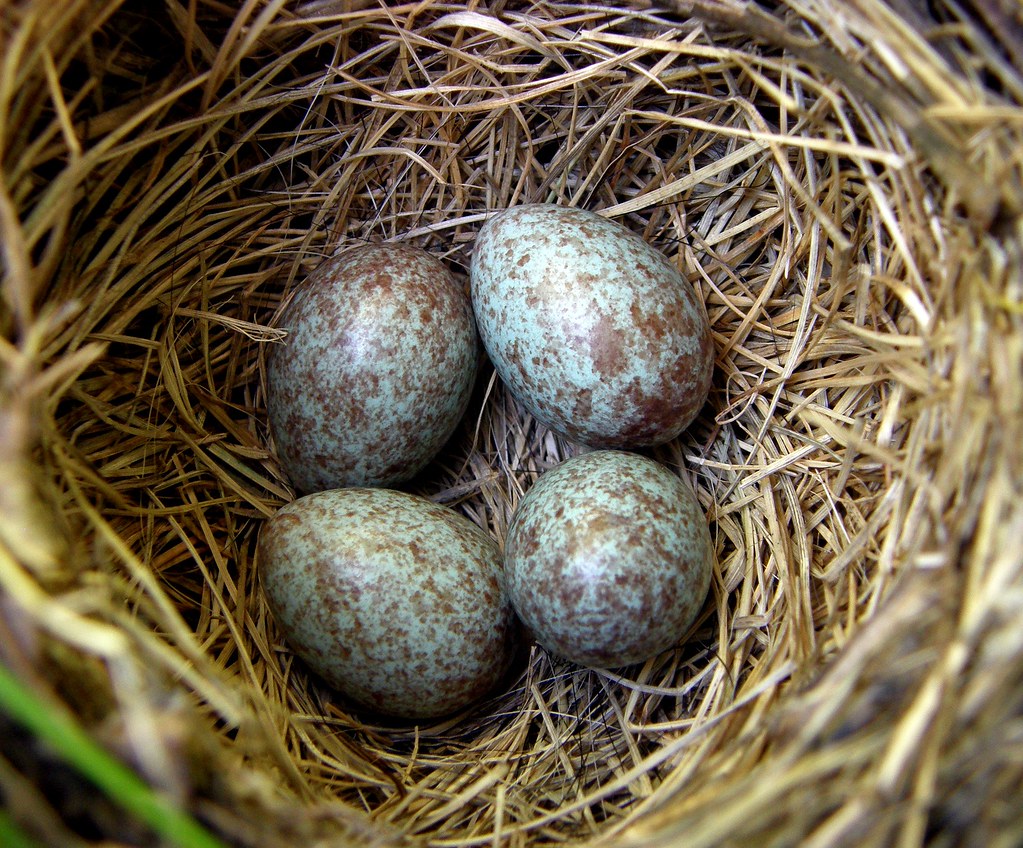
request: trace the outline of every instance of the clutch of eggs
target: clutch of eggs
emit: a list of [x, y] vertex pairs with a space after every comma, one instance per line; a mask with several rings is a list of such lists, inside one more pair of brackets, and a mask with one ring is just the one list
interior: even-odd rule
[[695, 619], [708, 593], [712, 559], [708, 529], [695, 499], [680, 478], [650, 460], [620, 451], [599, 451], [570, 460], [543, 475], [522, 500], [509, 528], [504, 561], [493, 539], [446, 507], [383, 487], [409, 480], [435, 456], [463, 416], [477, 369], [479, 337], [510, 391], [537, 419], [573, 441], [597, 447], [629, 448], [664, 443], [687, 427], [707, 398], [713, 360], [708, 321], [695, 292], [667, 259], [623, 227], [591, 212], [548, 205], [526, 205], [505, 211], [488, 222], [478, 235], [470, 266], [471, 300], [439, 261], [416, 247], [383, 243], [351, 249], [321, 264], [297, 292], [279, 321], [289, 336], [267, 356], [267, 412], [281, 463], [299, 492], [311, 493], [282, 508], [261, 530], [259, 552], [262, 584], [272, 610], [293, 649], [317, 673], [358, 705], [409, 719], [440, 716], [473, 703], [496, 684], [511, 662], [518, 627], [513, 608], [545, 648], [584, 665], [612, 666], [641, 661], [675, 645]]

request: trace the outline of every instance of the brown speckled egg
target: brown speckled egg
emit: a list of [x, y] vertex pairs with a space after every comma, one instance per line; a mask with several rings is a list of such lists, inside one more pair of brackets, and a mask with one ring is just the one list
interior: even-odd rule
[[410, 494], [378, 488], [352, 488], [314, 493], [286, 505], [262, 526], [258, 553], [261, 584], [275, 618], [293, 649], [316, 673], [357, 704], [378, 713], [408, 718], [437, 717], [465, 707], [488, 692], [507, 670], [514, 648], [516, 622], [505, 592], [499, 548], [487, 533], [450, 509]]
[[519, 504], [508, 531], [505, 548], [505, 571], [512, 605], [539, 643], [554, 653], [586, 666], [613, 667], [644, 661], [679, 643], [695, 620], [708, 594], [714, 557], [706, 520], [689, 486], [662, 465], [634, 453], [599, 451], [568, 459], [541, 476]]
[[708, 321], [701, 300], [668, 259], [620, 224], [585, 210], [542, 204], [513, 207], [487, 221], [476, 239], [470, 270], [472, 297], [481, 339], [503, 382], [533, 416], [571, 440], [595, 447], [630, 448], [660, 444], [673, 438], [691, 423], [708, 396], [714, 356]]
[[478, 342], [469, 297], [441, 262], [419, 248], [394, 243], [355, 247], [322, 263], [303, 283], [278, 322], [288, 333], [283, 344], [271, 347], [267, 362], [267, 413], [279, 457], [295, 488], [302, 492], [357, 485], [389, 486], [410, 479], [435, 456], [455, 430], [467, 406], [478, 363]]

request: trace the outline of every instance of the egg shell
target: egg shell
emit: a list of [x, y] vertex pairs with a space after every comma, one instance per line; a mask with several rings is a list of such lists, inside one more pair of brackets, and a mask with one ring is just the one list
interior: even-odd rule
[[631, 448], [656, 445], [674, 438], [690, 424], [708, 397], [714, 356], [707, 315], [695, 291], [668, 259], [622, 225], [585, 210], [542, 204], [513, 207], [486, 221], [476, 240], [470, 266], [471, 293], [481, 339], [498, 373], [514, 395], [535, 418], [573, 441], [595, 447]]
[[555, 654], [586, 666], [613, 667], [644, 661], [678, 644], [696, 619], [708, 594], [714, 557], [707, 522], [689, 485], [665, 467], [638, 454], [601, 450], [568, 459], [542, 475], [519, 503], [508, 531], [505, 547], [505, 567], [510, 599], [519, 616], [541, 644]]
[[298, 492], [362, 485], [391, 486], [410, 479], [430, 461], [452, 435], [467, 407], [479, 359], [478, 339], [468, 295], [439, 260], [419, 248], [394, 243], [354, 247], [322, 263], [300, 286], [278, 322], [288, 333], [283, 344], [271, 347], [267, 362], [267, 416], [282, 465]]
[[499, 546], [487, 533], [450, 509], [410, 494], [379, 488], [353, 488], [312, 493], [283, 507], [261, 528], [258, 553], [261, 584], [273, 614], [292, 648], [318, 675], [357, 704], [378, 713], [407, 718], [426, 718], [444, 715], [468, 705], [488, 692], [506, 672], [513, 654], [518, 626], [506, 594]]

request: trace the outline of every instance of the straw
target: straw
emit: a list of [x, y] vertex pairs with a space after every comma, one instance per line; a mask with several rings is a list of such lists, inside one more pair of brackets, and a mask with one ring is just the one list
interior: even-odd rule
[[[789, 1], [768, 6], [734, 2], [501, 4], [172, 2], [145, 10], [111, 0], [7, 4], [0, 25], [0, 295], [0, 656], [13, 678], [55, 704], [145, 787], [225, 843], [244, 845], [625, 846], [1019, 844], [1023, 755], [1023, 579], [1023, 332], [1023, 70], [1003, 4]], [[465, 282], [475, 233], [494, 211], [527, 201], [593, 208], [629, 227], [675, 262], [706, 304], [717, 358], [710, 401], [687, 433], [651, 454], [692, 482], [711, 526], [717, 562], [708, 605], [678, 648], [635, 668], [591, 671], [531, 649], [493, 697], [458, 715], [418, 727], [357, 712], [291, 654], [260, 590], [255, 543], [264, 520], [294, 495], [265, 423], [264, 357], [283, 338], [275, 316], [312, 268], [345, 245], [405, 241], [433, 252]], [[467, 416], [449, 447], [409, 488], [457, 509], [502, 542], [514, 508], [539, 474], [579, 450], [532, 420], [485, 367]], [[14, 752], [1, 748], [0, 779], [10, 837], [68, 844], [143, 839], [108, 813], [112, 802], [144, 810], [109, 788], [56, 798]], [[83, 798], [96, 807], [86, 826], [73, 805]]]

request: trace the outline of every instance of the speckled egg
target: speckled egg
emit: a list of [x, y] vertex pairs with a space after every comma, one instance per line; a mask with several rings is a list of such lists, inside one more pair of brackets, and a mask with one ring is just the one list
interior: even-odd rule
[[689, 486], [661, 464], [636, 454], [613, 451], [598, 451], [569, 459], [543, 474], [520, 502], [508, 531], [505, 548], [505, 567], [511, 603], [539, 643], [556, 654], [586, 666], [613, 667], [644, 661], [679, 643], [695, 620], [708, 594], [714, 558], [706, 520]]
[[513, 653], [517, 625], [505, 592], [500, 549], [487, 533], [450, 509], [410, 494], [380, 488], [352, 488], [317, 492], [286, 505], [262, 526], [258, 548], [260, 580], [269, 605], [289, 644], [311, 669], [358, 705], [385, 715], [413, 718], [439, 717], [468, 705], [488, 692], [506, 672]]
[[673, 438], [689, 425], [708, 397], [714, 355], [706, 312], [695, 291], [666, 258], [625, 227], [589, 211], [536, 203], [515, 207], [498, 214], [483, 226], [475, 242], [470, 271], [472, 297], [481, 339], [500, 377], [531, 415], [571, 440], [595, 447], [630, 448], [660, 444]]
[[288, 334], [283, 344], [271, 347], [267, 362], [267, 412], [278, 455], [293, 485], [301, 492], [360, 485], [390, 486], [411, 478], [433, 458], [455, 430], [467, 406], [478, 364], [478, 342], [469, 296], [440, 261], [419, 248], [397, 244], [377, 244], [350, 249], [322, 263], [301, 285], [278, 322]]

